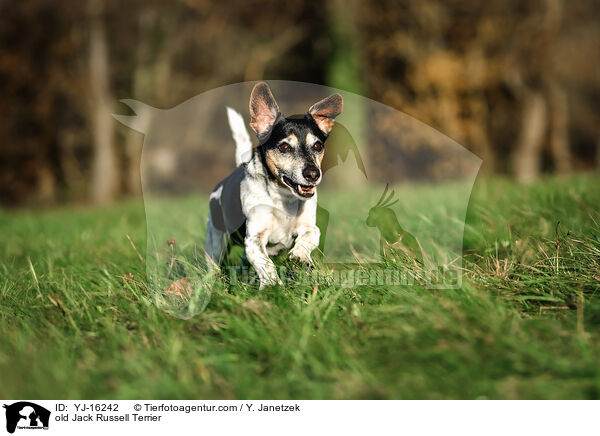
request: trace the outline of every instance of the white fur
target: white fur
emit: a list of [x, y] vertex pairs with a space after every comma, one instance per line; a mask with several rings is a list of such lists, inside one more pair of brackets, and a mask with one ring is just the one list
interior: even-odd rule
[[221, 193], [222, 195], [223, 186], [219, 186], [219, 188], [218, 188], [210, 194], [209, 198], [210, 200], [215, 199], [217, 199], [220, 203]]
[[252, 143], [249, 135], [245, 127], [245, 123], [241, 114], [230, 107], [226, 107], [229, 125], [232, 132], [233, 138], [236, 144], [236, 149], [235, 158], [236, 166], [239, 166], [244, 163], [249, 162], [252, 156]]

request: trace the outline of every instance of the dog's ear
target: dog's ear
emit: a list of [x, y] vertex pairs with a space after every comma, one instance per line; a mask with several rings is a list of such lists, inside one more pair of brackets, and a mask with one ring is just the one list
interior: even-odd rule
[[339, 94], [333, 94], [328, 97], [318, 102], [311, 106], [308, 112], [316, 122], [320, 130], [327, 134], [331, 133], [334, 123], [334, 119], [341, 114], [343, 106], [343, 97]]
[[256, 133], [260, 139], [261, 139], [268, 135], [279, 114], [279, 108], [272, 94], [270, 89], [266, 83], [262, 82], [255, 85], [251, 93], [249, 106], [250, 112], [250, 126]]

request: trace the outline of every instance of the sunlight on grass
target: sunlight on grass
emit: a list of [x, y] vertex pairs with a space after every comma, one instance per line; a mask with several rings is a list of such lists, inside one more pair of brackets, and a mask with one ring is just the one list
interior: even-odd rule
[[[160, 309], [159, 302], [146, 281], [147, 252], [145, 211], [141, 202], [125, 202], [105, 208], [69, 208], [36, 212], [0, 210], [0, 297], [0, 378], [5, 398], [511, 398], [600, 398], [600, 229], [598, 177], [589, 175], [562, 179], [550, 179], [525, 187], [502, 179], [482, 180], [475, 186], [465, 225], [462, 288], [453, 290], [429, 290], [420, 285], [383, 287], [367, 285], [347, 288], [327, 284], [274, 287], [264, 292], [249, 284], [215, 286], [204, 313], [183, 321]], [[168, 238], [176, 239], [176, 249], [193, 259], [202, 240], [206, 203], [199, 197], [166, 200], [161, 204], [166, 232], [147, 242], [169, 252]], [[426, 198], [417, 187], [397, 192], [407, 213], [422, 210], [418, 202]]]

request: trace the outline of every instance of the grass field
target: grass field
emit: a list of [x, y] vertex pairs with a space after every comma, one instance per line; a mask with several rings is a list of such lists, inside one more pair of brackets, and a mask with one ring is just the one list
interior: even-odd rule
[[442, 399], [457, 398], [600, 398], [600, 179], [595, 175], [582, 175], [564, 179], [546, 179], [526, 187], [501, 179], [477, 181], [470, 203], [464, 238], [464, 284], [458, 291], [428, 290], [420, 286], [386, 288], [363, 286], [352, 289], [331, 287], [274, 287], [263, 293], [251, 287], [217, 287], [204, 313], [187, 320], [178, 319], [157, 308], [145, 281], [146, 225], [142, 201], [129, 201], [102, 208], [65, 208], [42, 211], [0, 211], [0, 382], [3, 398], [225, 398], [299, 398], [303, 399], [356, 398]]

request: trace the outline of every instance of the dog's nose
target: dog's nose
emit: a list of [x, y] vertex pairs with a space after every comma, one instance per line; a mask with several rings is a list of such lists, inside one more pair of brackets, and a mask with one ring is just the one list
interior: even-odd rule
[[315, 167], [306, 167], [303, 171], [303, 175], [305, 179], [309, 182], [315, 182], [319, 179], [320, 173], [319, 169]]

